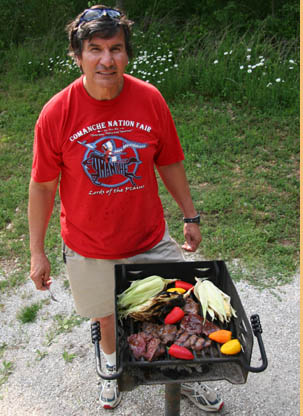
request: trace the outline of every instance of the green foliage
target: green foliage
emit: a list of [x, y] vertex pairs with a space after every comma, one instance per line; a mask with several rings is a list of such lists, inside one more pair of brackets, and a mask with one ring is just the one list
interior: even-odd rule
[[74, 359], [75, 357], [76, 359], [76, 354], [70, 353], [68, 353], [65, 349], [64, 352], [63, 351], [62, 356], [65, 362], [67, 363], [71, 363]]
[[6, 382], [8, 378], [13, 372], [13, 370], [15, 366], [13, 362], [4, 360], [3, 362], [2, 360], [2, 368], [0, 368], [0, 386]]
[[[208, 259], [219, 258], [226, 260], [242, 259], [248, 269], [244, 278], [249, 279], [257, 271], [264, 268], [267, 273], [263, 281], [259, 276], [259, 283], [282, 282], [293, 273], [298, 265], [299, 234], [298, 229], [299, 207], [299, 166], [298, 117], [284, 115], [283, 120], [277, 115], [267, 116], [259, 112], [241, 108], [227, 104], [205, 102], [192, 97], [179, 101], [174, 105], [173, 112], [186, 156], [185, 163], [186, 170], [191, 182], [192, 193], [196, 208], [202, 215], [202, 230], [203, 237], [201, 252]], [[165, 201], [169, 208], [166, 213], [170, 219], [169, 225], [174, 224], [180, 215], [178, 209], [172, 209], [168, 197]], [[182, 230], [172, 225], [173, 234], [179, 242], [183, 241]], [[164, 196], [165, 191], [161, 188]]]
[[[297, 268], [298, 229], [298, 139], [299, 81], [299, 52], [296, 38], [298, 6], [294, 1], [256, 2], [252, 0], [240, 3], [232, 1], [210, 0], [190, 2], [126, 0], [122, 2], [130, 17], [137, 21], [133, 37], [135, 57], [126, 70], [131, 74], [156, 85], [170, 103], [186, 156], [186, 166], [195, 202], [203, 217], [203, 244], [201, 253], [209, 258], [240, 259], [251, 266], [251, 276], [259, 263], [263, 265], [275, 282], [280, 282]], [[28, 186], [31, 168], [33, 133], [36, 119], [45, 102], [79, 75], [79, 70], [67, 56], [67, 43], [63, 28], [70, 16], [74, 16], [87, 6], [87, 1], [46, 1], [43, 10], [34, 11], [38, 4], [36, 0], [25, 2], [3, 0], [6, 7], [1, 18], [13, 23], [9, 29], [8, 23], [0, 26], [0, 57], [3, 61], [0, 85], [0, 230], [1, 243], [0, 254], [3, 259], [12, 259], [14, 274], [0, 282], [0, 290], [6, 290], [24, 282], [29, 269], [28, 226], [26, 217]], [[57, 197], [46, 240], [46, 249], [51, 261], [53, 274], [58, 274], [62, 266], [59, 221], [60, 204]], [[172, 234], [179, 242], [183, 242], [179, 210], [161, 185], [161, 193]], [[58, 317], [58, 326], [50, 338], [75, 321], [60, 324]], [[112, 6], [116, 4], [114, 0], [106, 3]]]
[[86, 7], [87, 2], [83, 0], [44, 0], [42, 5], [40, 0], [1, 0], [0, 31], [0, 41], [5, 49], [10, 48], [12, 44], [20, 44], [29, 38], [40, 38], [51, 31], [55, 32], [57, 36], [62, 38], [66, 23]]
[[218, 98], [261, 109], [267, 112], [283, 109], [297, 113], [299, 106], [299, 53], [294, 42], [281, 42], [274, 45], [270, 40], [266, 40], [262, 32], [239, 35], [236, 31], [226, 30], [205, 34], [198, 25], [194, 25], [194, 29], [188, 26], [182, 34], [185, 39], [179, 39], [179, 35], [175, 35], [178, 41], [172, 42], [170, 30], [158, 30], [157, 25], [144, 32], [139, 30], [134, 32], [134, 41], [136, 46], [137, 56], [128, 68], [128, 72], [142, 79], [154, 83], [161, 91], [167, 99], [172, 100], [179, 94], [199, 93], [205, 97]]
[[[281, 0], [266, 1], [258, 0], [248, 0], [244, 2], [238, 2], [234, 0], [193, 0], [189, 2], [185, 0], [153, 0], [149, 2], [145, 0], [109, 0], [105, 3], [111, 7], [121, 5], [128, 15], [132, 19], [145, 30], [156, 23], [163, 25], [169, 24], [173, 28], [178, 27], [179, 32], [185, 24], [198, 20], [201, 27], [208, 31], [220, 30], [228, 26], [235, 28], [240, 32], [245, 32], [249, 29], [253, 31], [263, 28], [268, 37], [274, 37], [278, 39], [293, 39], [298, 37], [299, 31], [299, 2], [292, 0], [285, 1]], [[64, 26], [79, 13], [86, 8], [99, 3], [99, 1], [75, 0], [45, 0], [42, 8], [39, 0], [1, 0], [0, 33], [0, 59], [3, 55], [3, 51], [12, 47], [13, 44], [18, 45], [29, 39], [40, 40], [51, 32], [55, 34], [57, 39], [64, 39]]]
[[87, 318], [81, 318], [80, 316], [73, 314], [69, 316], [65, 316], [60, 314], [56, 314], [54, 318], [55, 322], [55, 326], [51, 329], [50, 329], [46, 335], [46, 344], [47, 346], [51, 345], [54, 340], [58, 335], [72, 331], [73, 328], [82, 324], [86, 319]]
[[41, 352], [38, 348], [36, 351], [35, 349], [36, 355], [37, 353], [36, 361], [40, 361], [44, 359], [48, 354], [49, 353], [45, 351]]
[[21, 323], [25, 324], [26, 323], [30, 323], [35, 321], [39, 310], [41, 309], [42, 305], [39, 303], [34, 303], [34, 304], [24, 307], [19, 311], [17, 315], [17, 319], [21, 321]]

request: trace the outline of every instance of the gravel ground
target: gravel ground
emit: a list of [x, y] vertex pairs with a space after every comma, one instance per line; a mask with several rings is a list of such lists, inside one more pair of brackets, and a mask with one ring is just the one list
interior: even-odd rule
[[[0, 305], [1, 317], [0, 362], [3, 371], [3, 362], [13, 363], [13, 369], [7, 380], [0, 387], [0, 415], [7, 416], [90, 416], [111, 414], [117, 416], [137, 416], [164, 415], [164, 385], [148, 386], [141, 386], [130, 392], [124, 393], [124, 397], [119, 407], [112, 411], [105, 410], [99, 407], [97, 399], [97, 383], [99, 379], [96, 374], [93, 348], [90, 338], [90, 325], [88, 321], [82, 321], [80, 325], [74, 326], [70, 332], [60, 333], [56, 324], [55, 315], [67, 316], [74, 315], [73, 303], [69, 290], [64, 288], [63, 283], [65, 278], [64, 274], [52, 284], [53, 291], [59, 302], [49, 301], [48, 293], [36, 291], [30, 280], [15, 292], [8, 295], [1, 295]], [[263, 339], [269, 362], [268, 369], [261, 373], [249, 373], [247, 383], [242, 385], [233, 385], [226, 381], [210, 382], [208, 384], [219, 390], [225, 403], [220, 415], [278, 416], [299, 415], [299, 276], [297, 273], [292, 283], [277, 289], [260, 291], [244, 282], [237, 283], [236, 287], [248, 317], [254, 313], [259, 313], [263, 330]], [[43, 305], [39, 312], [35, 323], [22, 324], [15, 318], [21, 308], [43, 300]], [[182, 399], [180, 415], [195, 416], [205, 414], [186, 399]], [[252, 364], [256, 367], [260, 366], [258, 346], [255, 338]], [[64, 351], [76, 356], [71, 362], [67, 362], [62, 355]], [[66, 331], [70, 328], [70, 324], [66, 321], [63, 326]]]

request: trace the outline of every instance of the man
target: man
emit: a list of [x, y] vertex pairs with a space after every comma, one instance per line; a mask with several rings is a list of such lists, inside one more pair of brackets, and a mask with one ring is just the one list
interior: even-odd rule
[[[184, 261], [181, 250], [169, 235], [164, 217], [154, 170], [155, 165], [165, 185], [178, 204], [184, 216], [184, 250], [195, 251], [200, 243], [199, 216], [193, 205], [183, 165], [183, 154], [172, 118], [164, 99], [155, 87], [125, 74], [125, 69], [131, 56], [130, 34], [131, 22], [119, 10], [100, 5], [84, 11], [68, 26], [70, 52], [82, 72], [82, 76], [52, 98], [44, 107], [36, 124], [32, 173], [29, 191], [29, 216], [31, 263], [31, 277], [38, 290], [46, 290], [51, 284], [49, 262], [44, 251], [44, 241], [58, 183], [60, 182], [61, 214], [61, 230], [69, 279], [76, 309], [80, 315], [101, 321], [101, 346], [106, 359], [108, 372], [114, 371], [116, 362], [114, 323], [114, 265], [118, 263], [136, 263], [170, 261]], [[217, 410], [224, 404], [214, 392], [205, 386], [192, 387], [183, 385], [181, 392], [189, 397], [196, 405], [205, 410]], [[100, 394], [100, 400], [104, 408], [115, 408], [122, 398], [115, 381], [104, 381]]]

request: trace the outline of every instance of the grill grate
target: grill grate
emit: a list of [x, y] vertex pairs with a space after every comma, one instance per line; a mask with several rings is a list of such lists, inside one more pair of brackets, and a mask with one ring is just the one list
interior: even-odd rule
[[[170, 357], [166, 351], [165, 355], [154, 361], [136, 360], [128, 348], [127, 337], [132, 334], [139, 332], [141, 324], [129, 318], [121, 322], [117, 320], [116, 331], [118, 366], [123, 367], [123, 372], [118, 380], [121, 390], [128, 390], [140, 384], [154, 384], [196, 381], [225, 380], [235, 384], [242, 384], [246, 382], [253, 344], [253, 337], [251, 328], [237, 292], [223, 261], [203, 262], [160, 263], [152, 264], [141, 264], [115, 265], [116, 300], [118, 295], [128, 288], [132, 281], [154, 275], [158, 275], [164, 278], [176, 278], [195, 284], [195, 277], [206, 277], [227, 294], [231, 297], [231, 302], [237, 313], [237, 318], [233, 318], [225, 329], [231, 330], [234, 337], [238, 338], [242, 345], [242, 352], [236, 356], [225, 356], [220, 353], [220, 346], [216, 343], [212, 343], [212, 346], [202, 350], [199, 354], [193, 351], [194, 359], [188, 362]], [[117, 315], [117, 301], [116, 303], [116, 317]]]

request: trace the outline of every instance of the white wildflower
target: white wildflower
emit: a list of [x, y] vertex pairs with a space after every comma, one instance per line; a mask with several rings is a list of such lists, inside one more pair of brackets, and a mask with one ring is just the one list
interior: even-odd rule
[[277, 78], [275, 81], [278, 83], [281, 82], [281, 78]]
[[214, 64], [218, 64], [218, 60], [216, 60], [212, 63]]

